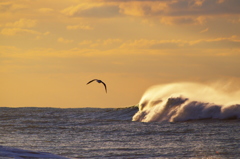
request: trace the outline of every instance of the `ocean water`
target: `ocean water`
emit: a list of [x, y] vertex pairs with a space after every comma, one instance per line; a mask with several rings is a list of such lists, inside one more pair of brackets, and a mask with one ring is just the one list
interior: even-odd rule
[[[145, 92], [138, 106], [119, 109], [113, 108], [79, 108], [71, 109], [49, 108], [14, 108], [0, 107], [0, 159], [14, 158], [18, 159], [41, 158], [75, 159], [80, 158], [235, 158], [240, 158], [240, 105], [236, 103], [237, 96], [232, 96], [231, 98], [225, 97], [218, 91], [198, 85], [180, 84], [182, 85], [167, 85], [154, 87]], [[187, 89], [195, 87], [195, 91]]]

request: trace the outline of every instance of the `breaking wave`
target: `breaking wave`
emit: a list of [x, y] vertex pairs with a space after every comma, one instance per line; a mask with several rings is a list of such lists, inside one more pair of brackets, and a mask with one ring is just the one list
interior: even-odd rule
[[139, 103], [139, 111], [134, 115], [132, 119], [133, 121], [148, 122], [161, 122], [165, 121], [170, 122], [186, 121], [190, 120], [211, 119], [240, 119], [240, 92], [231, 93], [227, 93], [215, 88], [201, 84], [193, 83], [175, 83], [171, 84], [155, 86], [146, 91]]

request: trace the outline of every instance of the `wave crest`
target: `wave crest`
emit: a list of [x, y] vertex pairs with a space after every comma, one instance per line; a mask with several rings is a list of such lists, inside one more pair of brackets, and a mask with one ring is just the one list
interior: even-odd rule
[[151, 88], [145, 93], [140, 101], [139, 106], [139, 111], [134, 115], [132, 119], [133, 121], [150, 122], [161, 122], [165, 121], [172, 122], [192, 120], [207, 119], [236, 119], [240, 118], [240, 104], [235, 104], [240, 102], [237, 100], [239, 96], [236, 94], [230, 96], [225, 93], [221, 91], [205, 85], [192, 83], [178, 83], [176, 84], [172, 84], [157, 86]]

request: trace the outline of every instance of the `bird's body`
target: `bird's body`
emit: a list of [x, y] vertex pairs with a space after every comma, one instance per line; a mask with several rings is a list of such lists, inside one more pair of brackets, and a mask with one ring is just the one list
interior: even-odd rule
[[107, 89], [106, 84], [102, 81], [98, 79], [94, 79], [90, 81], [86, 84], [89, 84], [94, 81], [99, 82], [97, 83], [102, 83], [104, 85], [106, 93], [107, 93]]

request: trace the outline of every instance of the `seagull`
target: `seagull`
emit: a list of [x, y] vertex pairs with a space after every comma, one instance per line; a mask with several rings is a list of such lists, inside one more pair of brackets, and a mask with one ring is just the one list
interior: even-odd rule
[[102, 81], [98, 79], [94, 79], [90, 81], [87, 83], [87, 85], [94, 81], [99, 82], [97, 83], [102, 83], [104, 85], [106, 93], [107, 93], [107, 89], [106, 84]]

